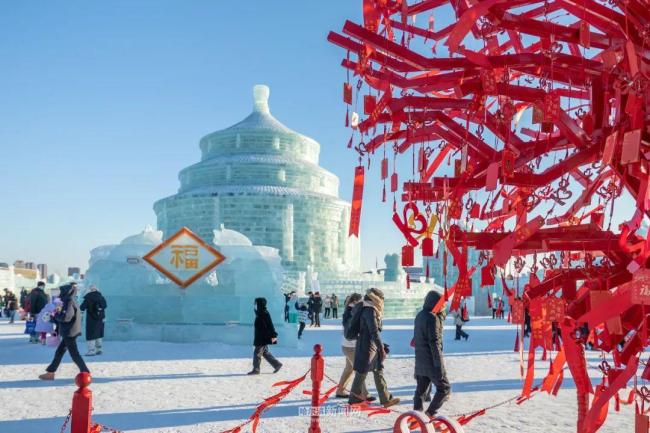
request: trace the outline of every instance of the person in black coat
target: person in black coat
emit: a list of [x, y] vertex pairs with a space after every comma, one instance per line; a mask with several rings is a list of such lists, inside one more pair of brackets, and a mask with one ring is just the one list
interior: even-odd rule
[[[35, 321], [38, 315], [48, 302], [47, 297], [44, 291], [45, 286], [45, 282], [38, 282], [37, 287], [30, 292], [28, 296], [29, 302], [24, 303], [29, 305], [29, 310], [28, 312], [31, 318], [31, 320]], [[39, 337], [38, 333], [34, 331], [35, 332], [30, 333], [30, 343], [39, 343]]]
[[84, 299], [79, 309], [86, 312], [86, 332], [85, 336], [88, 347], [88, 352], [86, 356], [102, 355], [102, 339], [104, 336], [104, 330], [105, 310], [107, 307], [107, 302], [103, 296], [93, 284], [89, 289], [88, 293], [84, 297]]
[[248, 373], [248, 375], [256, 375], [260, 374], [261, 361], [262, 357], [274, 367], [274, 373], [277, 373], [281, 368], [283, 364], [278, 361], [271, 353], [268, 348], [268, 345], [277, 343], [277, 335], [270, 315], [267, 309], [267, 300], [264, 298], [255, 298], [255, 313], [256, 317], [254, 323], [254, 345], [253, 370]]
[[425, 413], [430, 417], [434, 416], [449, 397], [450, 393], [450, 386], [444, 365], [442, 339], [444, 322], [446, 315], [444, 308], [439, 313], [432, 313], [433, 309], [442, 296], [436, 291], [430, 291], [425, 298], [423, 308], [417, 315], [414, 322], [415, 368], [415, 373], [417, 384], [414, 399], [414, 410], [421, 411], [423, 407], [423, 401], [432, 383], [436, 388], [436, 392]]
[[89, 372], [87, 367], [77, 348], [76, 339], [81, 333], [81, 315], [75, 299], [77, 288], [76, 284], [72, 283], [60, 287], [60, 298], [63, 304], [60, 310], [58, 308], [52, 315], [52, 319], [58, 324], [58, 331], [61, 338], [61, 342], [57, 348], [53, 360], [46, 369], [46, 373], [39, 376], [40, 380], [54, 380], [56, 372], [66, 351], [69, 351], [71, 358], [81, 372]]
[[313, 311], [314, 321], [314, 325], [317, 327], [321, 327], [320, 318], [320, 314], [322, 310], [323, 305], [323, 301], [321, 297], [319, 292], [315, 292], [312, 305]]
[[[349, 404], [363, 403], [366, 375], [372, 371], [380, 403], [387, 408], [399, 403], [400, 399], [392, 396], [389, 392], [383, 373], [383, 363], [387, 355], [387, 347], [383, 343], [380, 336], [382, 325], [381, 318], [383, 314], [384, 296], [380, 289], [372, 288], [365, 293], [359, 318], [359, 332], [356, 343], [353, 367], [355, 374], [350, 393]], [[350, 321], [355, 322], [356, 311]]]
[[308, 309], [308, 316], [310, 320], [310, 327], [314, 326], [315, 321], [314, 316], [314, 295], [312, 291], [308, 292], [308, 299], [307, 303]]

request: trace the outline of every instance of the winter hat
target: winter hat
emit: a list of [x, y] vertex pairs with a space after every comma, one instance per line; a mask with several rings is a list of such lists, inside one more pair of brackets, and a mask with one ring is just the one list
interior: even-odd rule
[[377, 313], [377, 314], [380, 319], [383, 315], [384, 303], [384, 296], [382, 291], [376, 288], [370, 288], [366, 293], [364, 300], [364, 305], [373, 307]]

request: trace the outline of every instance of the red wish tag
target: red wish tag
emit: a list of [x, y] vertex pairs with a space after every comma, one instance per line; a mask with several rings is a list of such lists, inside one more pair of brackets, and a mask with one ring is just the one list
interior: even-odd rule
[[512, 303], [511, 308], [512, 324], [523, 324], [525, 317], [523, 301], [519, 299], [515, 299]]
[[391, 175], [391, 192], [396, 192], [398, 189], [398, 175], [396, 172]]
[[352, 103], [352, 88], [351, 84], [347, 83], [344, 83], [343, 88], [343, 99], [346, 104], [351, 105]]
[[[488, 265], [481, 267], [481, 286], [491, 286], [495, 284], [495, 280], [493, 267], [491, 266], [486, 266]], [[488, 297], [489, 299], [489, 295], [488, 293]]]
[[635, 416], [635, 433], [648, 433], [648, 432], [650, 428], [650, 420], [648, 416], [640, 413], [636, 413]]
[[494, 162], [489, 164], [486, 175], [486, 191], [492, 191], [496, 190], [498, 178], [499, 170], [499, 162]]
[[381, 179], [383, 180], [388, 178], [388, 169], [389, 169], [388, 165], [388, 160], [387, 158], [383, 158], [381, 162]]
[[376, 100], [375, 96], [371, 95], [365, 95], [364, 98], [364, 114], [368, 115], [372, 114], [376, 106]]
[[641, 129], [637, 129], [635, 130], [626, 132], [623, 137], [621, 160], [621, 164], [625, 164], [637, 162], [639, 161], [639, 157], [641, 137]]
[[605, 143], [602, 160], [604, 164], [611, 164], [613, 161], [616, 149], [617, 142], [618, 136], [618, 131], [615, 131], [607, 137]]
[[409, 266], [413, 266], [414, 262], [414, 250], [413, 246], [409, 245], [406, 245], [402, 247], [402, 255], [401, 259], [402, 263], [401, 264], [405, 267]]

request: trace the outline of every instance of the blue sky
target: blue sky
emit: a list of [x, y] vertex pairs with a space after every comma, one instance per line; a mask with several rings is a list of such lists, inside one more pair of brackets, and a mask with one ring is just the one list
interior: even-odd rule
[[[3, 196], [0, 207], [0, 262], [21, 259], [48, 263], [51, 269], [63, 271], [69, 265], [87, 266], [88, 251], [95, 246], [114, 243], [156, 221], [151, 205], [157, 199], [177, 192], [177, 171], [199, 160], [198, 140], [204, 135], [237, 122], [250, 113], [254, 83], [271, 85], [271, 112], [285, 124], [321, 142], [321, 164], [341, 178], [341, 197], [350, 200], [355, 155], [345, 148], [350, 134], [343, 125], [345, 110], [340, 93], [345, 74], [339, 63], [345, 52], [325, 41], [328, 30], [340, 30], [346, 18], [360, 22], [361, 0], [306, 1], [216, 1], [114, 0], [110, 2], [66, 1], [15, 1], [0, 2], [0, 185]], [[390, 205], [381, 205], [377, 170], [369, 172], [362, 221], [363, 262], [370, 267], [388, 251], [398, 251], [402, 243], [390, 220]]]

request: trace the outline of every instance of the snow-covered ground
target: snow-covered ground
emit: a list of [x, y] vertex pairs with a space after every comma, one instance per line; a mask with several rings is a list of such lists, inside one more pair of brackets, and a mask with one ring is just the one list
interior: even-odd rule
[[[275, 376], [267, 364], [263, 364], [263, 375], [253, 377], [244, 375], [251, 367], [252, 347], [215, 344], [176, 344], [152, 342], [105, 342], [105, 355], [86, 359], [93, 374], [94, 417], [96, 421], [126, 432], [149, 432], [216, 433], [229, 429], [248, 417], [263, 398], [275, 393], [271, 386], [276, 381], [293, 379], [302, 375], [309, 367], [313, 343], [324, 345], [326, 373], [337, 380], [344, 363], [340, 350], [340, 324], [335, 321], [324, 321], [324, 326], [316, 331], [308, 328], [299, 349], [273, 348], [273, 352], [285, 365]], [[26, 336], [22, 334], [24, 323], [9, 325], [3, 318], [0, 324], [0, 433], [57, 433], [70, 406], [74, 387], [73, 379], [77, 371], [67, 355], [54, 382], [41, 382], [37, 378], [51, 359], [53, 348], [28, 344]], [[518, 354], [513, 353], [515, 329], [505, 322], [474, 317], [464, 329], [471, 335], [469, 341], [454, 341], [451, 321], [446, 328], [444, 345], [448, 375], [452, 385], [452, 396], [443, 409], [446, 414], [462, 413], [488, 406], [518, 394], [521, 387]], [[567, 371], [565, 383], [557, 398], [540, 393], [521, 406], [511, 403], [495, 409], [474, 420], [465, 428], [465, 432], [500, 433], [562, 433], [575, 431], [575, 388]], [[392, 349], [385, 366], [387, 381], [393, 394], [402, 398], [401, 410], [411, 409], [413, 390], [413, 350], [409, 345], [412, 332], [411, 321], [395, 320], [385, 322], [384, 340]], [[309, 406], [309, 397], [301, 392], [310, 386], [305, 382], [277, 406], [263, 414], [258, 433], [306, 433], [310, 421], [300, 409]], [[324, 416], [321, 423], [323, 433], [350, 432], [364, 433], [390, 431], [395, 415], [379, 415], [369, 418], [364, 414]], [[601, 432], [628, 432], [633, 430], [633, 410], [625, 406], [620, 413], [611, 412]], [[541, 378], [548, 372], [548, 362], [537, 361], [536, 380]], [[590, 354], [590, 365], [598, 364], [597, 352]], [[332, 399], [327, 402], [333, 405], [342, 401]], [[370, 377], [367, 385], [374, 388]], [[599, 372], [592, 370], [595, 378]]]

